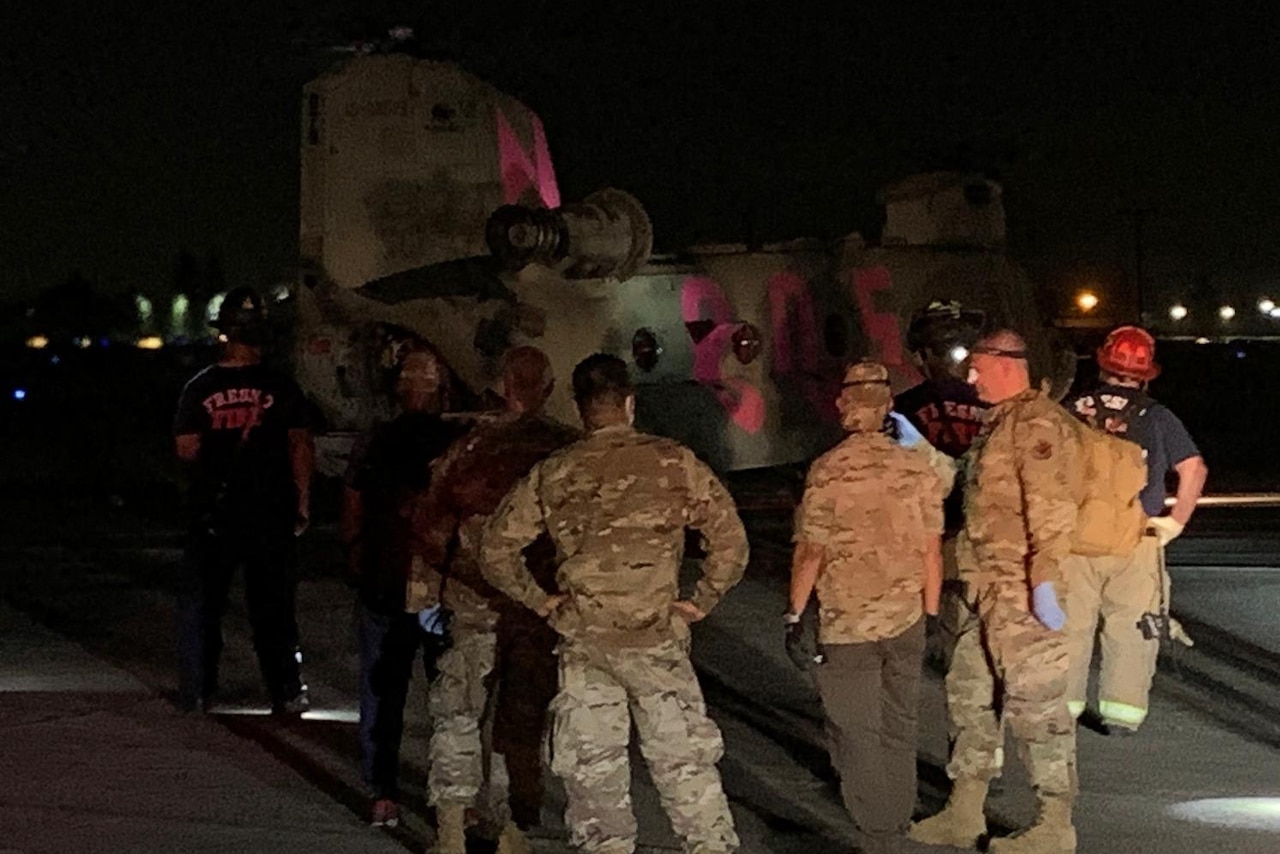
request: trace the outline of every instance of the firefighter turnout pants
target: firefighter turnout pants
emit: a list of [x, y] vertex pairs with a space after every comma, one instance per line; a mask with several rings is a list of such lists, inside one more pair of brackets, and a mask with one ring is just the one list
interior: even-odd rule
[[1070, 649], [1070, 667], [1067, 696], [1069, 711], [1078, 718], [1086, 708], [1088, 683], [1096, 638], [1100, 636], [1101, 665], [1098, 686], [1098, 714], [1106, 723], [1136, 730], [1145, 720], [1159, 649], [1159, 636], [1146, 637], [1140, 626], [1147, 614], [1166, 617], [1168, 594], [1162, 549], [1156, 536], [1144, 536], [1135, 551], [1129, 556], [1086, 557], [1072, 554], [1062, 562], [1063, 573], [1068, 580], [1066, 602], [1067, 632]]

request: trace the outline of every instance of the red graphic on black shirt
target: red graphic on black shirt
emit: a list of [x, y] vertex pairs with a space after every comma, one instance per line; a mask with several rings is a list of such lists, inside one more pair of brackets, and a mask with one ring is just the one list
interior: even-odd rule
[[233, 388], [216, 392], [205, 399], [202, 404], [210, 416], [213, 430], [240, 430], [245, 437], [255, 427], [261, 424], [263, 412], [274, 404], [274, 397], [269, 393], [259, 388]]
[[938, 403], [930, 403], [917, 409], [912, 420], [918, 425], [930, 444], [954, 457], [963, 456], [982, 427], [983, 407], [967, 403], [943, 400]]

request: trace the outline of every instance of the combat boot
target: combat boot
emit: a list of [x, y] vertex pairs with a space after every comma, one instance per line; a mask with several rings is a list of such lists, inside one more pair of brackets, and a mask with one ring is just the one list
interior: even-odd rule
[[1077, 841], [1076, 832], [1071, 821], [1071, 798], [1066, 795], [1042, 797], [1038, 821], [1033, 826], [1016, 836], [991, 840], [989, 848], [990, 854], [1075, 854]]
[[946, 807], [936, 815], [911, 825], [907, 835], [911, 840], [924, 844], [976, 849], [980, 838], [987, 833], [984, 806], [988, 790], [988, 782], [971, 778], [962, 778], [954, 781], [953, 788]]
[[504, 827], [498, 841], [496, 854], [532, 854], [532, 849], [525, 835], [515, 823], [509, 821]]
[[437, 805], [436, 810], [437, 838], [434, 847], [430, 849], [433, 854], [466, 854], [465, 819], [465, 807], [460, 804], [445, 803]]

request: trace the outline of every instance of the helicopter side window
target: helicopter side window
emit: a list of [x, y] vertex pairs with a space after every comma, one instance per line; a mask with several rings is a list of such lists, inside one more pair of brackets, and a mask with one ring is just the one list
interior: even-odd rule
[[824, 346], [829, 356], [836, 358], [843, 358], [847, 356], [850, 346], [850, 336], [848, 320], [834, 311], [826, 317], [823, 327], [823, 338]]
[[308, 96], [308, 142], [312, 145], [318, 145], [320, 142], [320, 110], [321, 102], [319, 94], [313, 93]]

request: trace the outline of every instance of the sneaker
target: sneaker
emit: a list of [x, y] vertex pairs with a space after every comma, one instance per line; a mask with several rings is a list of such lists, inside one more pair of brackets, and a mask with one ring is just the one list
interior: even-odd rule
[[198, 715], [205, 714], [208, 710], [208, 706], [207, 701], [203, 698], [185, 698], [179, 701], [179, 710], [186, 714]]
[[275, 715], [296, 717], [309, 710], [310, 706], [308, 693], [305, 688], [290, 699], [274, 702], [272, 706], [272, 714]]
[[398, 804], [394, 800], [387, 798], [378, 798], [372, 803], [370, 823], [372, 827], [386, 827], [393, 828], [398, 826], [400, 818], [400, 812]]
[[210, 712], [216, 703], [216, 698], [213, 692], [205, 692], [200, 697], [180, 696], [178, 702], [179, 708], [182, 712], [192, 714], [205, 714]]

